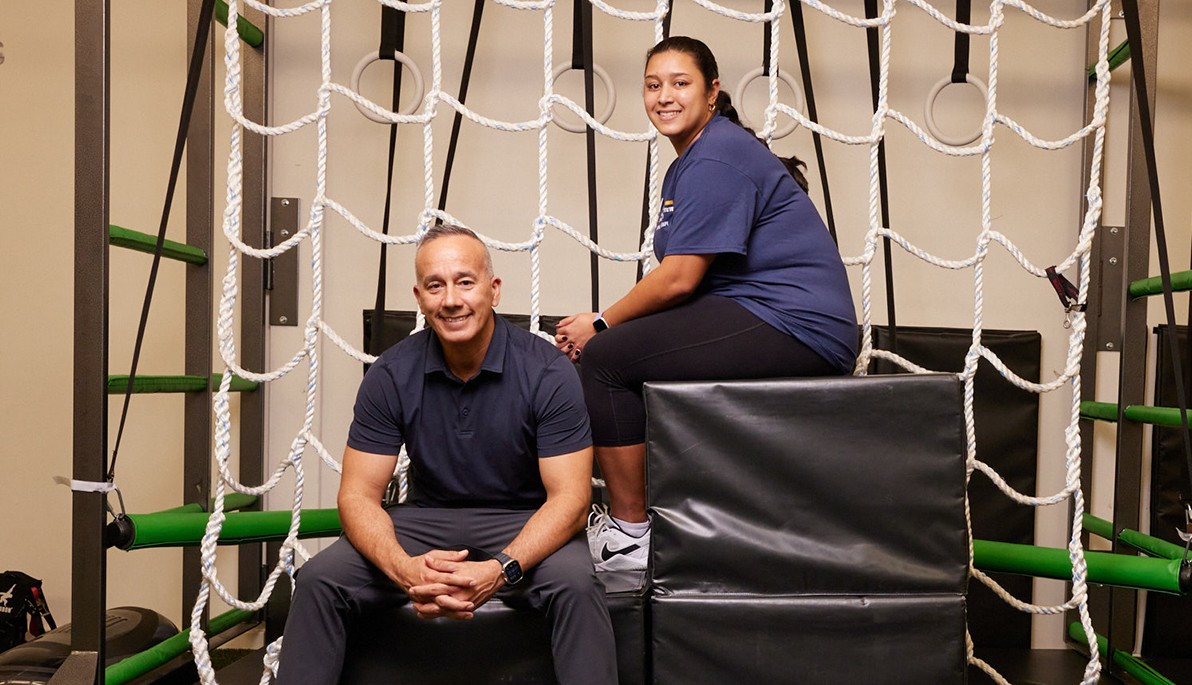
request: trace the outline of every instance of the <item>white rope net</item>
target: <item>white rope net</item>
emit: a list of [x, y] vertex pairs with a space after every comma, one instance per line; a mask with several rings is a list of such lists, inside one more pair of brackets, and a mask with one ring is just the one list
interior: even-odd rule
[[[230, 136], [223, 231], [231, 247], [218, 312], [219, 351], [226, 368], [214, 400], [216, 457], [220, 474], [215, 486], [215, 504], [201, 545], [203, 581], [191, 619], [191, 642], [202, 683], [216, 682], [201, 621], [213, 591], [233, 608], [261, 610], [282, 573], [293, 575], [296, 556], [310, 558], [297, 537], [302, 510], [306, 456], [314, 454], [337, 472], [340, 466], [316, 435], [315, 419], [319, 401], [320, 335], [358, 361], [375, 360], [330, 327], [323, 312], [323, 243], [327, 211], [336, 212], [364, 236], [382, 243], [410, 245], [437, 219], [466, 226], [467, 222], [434, 208], [434, 139], [431, 122], [457, 112], [479, 125], [507, 132], [538, 131], [538, 213], [523, 242], [507, 243], [476, 232], [494, 249], [530, 253], [531, 330], [538, 333], [542, 243], [548, 230], [558, 231], [604, 259], [640, 262], [648, 269], [659, 205], [657, 133], [653, 130], [619, 132], [595, 120], [578, 103], [553, 91], [554, 0], [492, 0], [498, 4], [542, 16], [542, 91], [536, 119], [518, 122], [500, 121], [468, 108], [444, 88], [440, 15], [445, 0], [418, 3], [378, 0], [382, 4], [407, 13], [430, 13], [432, 75], [420, 108], [410, 114], [395, 113], [331, 78], [331, 23], [334, 0], [316, 0], [291, 8], [274, 8], [254, 0], [229, 0], [228, 26], [235, 27], [242, 3], [279, 20], [313, 13], [321, 19], [321, 78], [315, 110], [285, 124], [271, 126], [245, 118], [241, 97], [241, 45], [235, 30], [225, 32], [225, 107], [233, 122]], [[861, 271], [862, 348], [856, 371], [862, 374], [872, 360], [884, 359], [913, 372], [928, 371], [902, 357], [874, 347], [872, 285], [876, 248], [883, 238], [929, 264], [952, 270], [972, 269], [974, 288], [972, 338], [963, 369], [968, 472], [981, 471], [1013, 501], [1033, 507], [1071, 502], [1071, 597], [1058, 606], [1038, 606], [1016, 599], [975, 567], [971, 573], [1019, 610], [1042, 615], [1077, 610], [1091, 653], [1081, 683], [1096, 683], [1101, 672], [1097, 643], [1088, 610], [1086, 565], [1080, 540], [1085, 502], [1080, 486], [1081, 446], [1079, 437], [1080, 363], [1086, 329], [1085, 314], [1072, 313], [1064, 369], [1045, 383], [1028, 382], [1005, 365], [982, 341], [984, 268], [991, 247], [1001, 246], [1029, 275], [1043, 279], [1046, 273], [993, 226], [991, 156], [999, 125], [1038, 149], [1057, 150], [1092, 137], [1087, 206], [1074, 246], [1056, 269], [1062, 274], [1076, 268], [1079, 274], [1079, 301], [1088, 301], [1090, 249], [1102, 209], [1101, 168], [1109, 94], [1108, 47], [1111, 3], [1100, 0], [1084, 15], [1070, 20], [1049, 16], [1021, 0], [992, 0], [987, 24], [959, 24], [925, 0], [903, 0], [951, 30], [989, 37], [988, 79], [981, 133], [971, 144], [947, 145], [889, 104], [889, 77], [897, 0], [884, 0], [876, 18], [849, 15], [817, 0], [804, 0], [805, 7], [859, 30], [876, 27], [880, 34], [880, 63], [877, 104], [868, 130], [840, 131], [813, 122], [796, 109], [778, 102], [778, 69], [768, 75], [769, 101], [760, 135], [769, 142], [780, 124], [792, 120], [840, 144], [869, 147], [868, 225], [861, 254], [845, 257], [846, 264]], [[601, 136], [648, 145], [649, 229], [638, 252], [616, 253], [593, 242], [551, 212], [547, 136], [555, 104], [571, 111]], [[906, 127], [924, 145], [948, 156], [981, 158], [981, 227], [968, 257], [953, 260], [931, 254], [880, 222], [879, 146], [891, 121]], [[1085, 29], [1097, 36], [1095, 103], [1091, 118], [1082, 127], [1059, 140], [1043, 140], [998, 110], [999, 33], [1007, 10], [1016, 10], [1055, 29]], [[357, 107], [367, 110], [374, 119], [422, 129], [424, 206], [411, 233], [387, 237], [371, 227], [327, 191], [328, 119], [332, 112]], [[1033, 494], [1018, 492], [979, 457], [973, 418], [974, 379], [982, 357], [1013, 385], [1034, 393], [1070, 392], [1070, 415], [1065, 434], [1065, 484], [1057, 493]], [[305, 241], [311, 244], [311, 309], [305, 321], [302, 347], [274, 370], [245, 369], [240, 365], [232, 326], [241, 258], [275, 258]], [[265, 250], [251, 247], [241, 240], [242, 140], [244, 129], [266, 136], [281, 136], [312, 125], [317, 131], [317, 170], [306, 226], [283, 243]], [[228, 467], [232, 456], [229, 393], [232, 374], [260, 382], [274, 381], [306, 366], [306, 403], [303, 425], [293, 437], [287, 455], [263, 484], [241, 484]], [[225, 518], [224, 498], [228, 489], [257, 496], [275, 488], [290, 468], [294, 473], [291, 526], [277, 561], [259, 597], [246, 602], [232, 595], [219, 579], [215, 563], [217, 541]], [[770, 63], [777, 65], [791, 47], [781, 40], [779, 28], [789, 11], [787, 0], [774, 0], [771, 13], [742, 13], [706, 0], [693, 0], [695, 5], [730, 20], [771, 24]], [[624, 12], [601, 0], [590, 0], [595, 9], [624, 21], [654, 23], [654, 41], [661, 39], [669, 2], [659, 0], [653, 12]], [[268, 646], [261, 679], [263, 685], [274, 676], [282, 639]], [[1008, 681], [974, 654], [968, 639], [968, 659], [1000, 684]]]

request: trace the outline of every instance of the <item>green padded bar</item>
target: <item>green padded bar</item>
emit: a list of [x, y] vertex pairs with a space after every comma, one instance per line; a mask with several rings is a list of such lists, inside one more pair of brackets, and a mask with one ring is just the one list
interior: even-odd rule
[[[250, 22], [241, 15], [237, 16], [237, 31], [241, 40], [252, 47], [258, 48], [264, 43], [264, 34], [262, 30]], [[223, 0], [217, 0], [214, 12], [216, 20], [222, 25], [226, 27], [229, 9], [227, 3]]]
[[[131, 542], [127, 546], [121, 545], [121, 549], [130, 550], [150, 548], [198, 546], [205, 532], [209, 517], [208, 513], [158, 513], [154, 514], [130, 514], [126, 517], [132, 524]], [[283, 540], [289, 530], [291, 511], [233, 512], [227, 514], [217, 544], [226, 545]], [[303, 509], [298, 538], [336, 537], [342, 532], [337, 509]]]
[[[1136, 298], [1153, 295], [1161, 295], [1163, 291], [1160, 275], [1132, 282], [1127, 290], [1131, 298]], [[1192, 271], [1183, 271], [1170, 274], [1173, 293], [1192, 290]]]
[[[244, 509], [255, 504], [258, 500], [258, 496], [239, 493], [232, 493], [225, 496], [224, 503], [224, 511], [235, 511]], [[152, 513], [204, 513], [202, 508], [196, 503], [192, 503]], [[208, 511], [214, 510], [214, 500], [211, 500]]]
[[[1175, 428], [1181, 428], [1179, 408], [1159, 407], [1143, 405], [1131, 405], [1126, 407], [1124, 414], [1127, 419], [1136, 422]], [[1083, 401], [1080, 405], [1081, 418], [1115, 422], [1117, 418], [1117, 405], [1113, 403]]]
[[[104, 685], [123, 685], [189, 651], [191, 647], [189, 640], [190, 632], [188, 628], [150, 648], [106, 667], [104, 674]], [[254, 613], [238, 609], [232, 609], [210, 620], [206, 631], [207, 635], [217, 635], [252, 618]]]
[[[1157, 559], [1101, 552], [1085, 551], [1089, 582], [1129, 588], [1151, 590], [1173, 594], [1185, 594], [1192, 585], [1192, 573], [1182, 568], [1179, 560]], [[973, 540], [974, 564], [981, 571], [1003, 572], [1065, 580], [1072, 577], [1072, 568], [1067, 550], [981, 540]]]
[[[1131, 529], [1123, 529], [1117, 536], [1119, 540], [1142, 552], [1154, 557], [1166, 559], [1182, 560], [1185, 556], [1185, 551], [1183, 547], [1158, 538], [1153, 537]], [[1111, 522], [1086, 513], [1082, 518], [1084, 528], [1090, 532], [1110, 541], [1114, 538]]]
[[[1113, 71], [1130, 59], [1131, 55], [1128, 40], [1121, 43], [1110, 51], [1107, 56], [1108, 66], [1109, 70]], [[1096, 64], [1095, 62], [1089, 66], [1088, 73], [1089, 80], [1096, 80]]]
[[[198, 376], [138, 376], [134, 379], [132, 392], [136, 394], [159, 393], [172, 393], [195, 392], [218, 388], [223, 375], [214, 373], [208, 380]], [[124, 394], [128, 386], [128, 375], [119, 374], [108, 376], [108, 394]], [[230, 388], [232, 392], [244, 392], [255, 391], [259, 387], [257, 383], [233, 376]]]
[[[1158, 673], [1154, 668], [1140, 659], [1122, 650], [1115, 650], [1112, 656], [1113, 662], [1144, 685], [1176, 685], [1175, 682]], [[1087, 639], [1083, 629], [1079, 622], [1074, 622], [1069, 625], [1068, 633], [1071, 639], [1084, 645]], [[1105, 654], [1108, 649], [1108, 643], [1105, 637], [1098, 634], [1096, 638], [1101, 655]]]
[[[154, 254], [156, 246], [156, 236], [142, 233], [114, 225], [109, 225], [109, 243], [116, 246], [141, 252]], [[184, 244], [169, 240], [164, 240], [162, 253], [163, 257], [197, 265], [205, 264], [208, 260], [207, 254], [201, 249]]]

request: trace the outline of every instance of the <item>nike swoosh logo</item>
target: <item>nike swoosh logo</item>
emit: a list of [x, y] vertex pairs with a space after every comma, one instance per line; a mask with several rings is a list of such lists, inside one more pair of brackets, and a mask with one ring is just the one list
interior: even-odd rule
[[606, 543], [601, 550], [600, 555], [602, 561], [608, 561], [615, 556], [630, 553], [642, 547], [638, 544], [634, 544], [614, 551], [610, 549]]

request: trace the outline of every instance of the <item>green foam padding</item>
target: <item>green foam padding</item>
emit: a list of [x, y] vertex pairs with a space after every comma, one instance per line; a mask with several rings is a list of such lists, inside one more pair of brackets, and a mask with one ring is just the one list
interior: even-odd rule
[[[153, 254], [156, 248], [156, 236], [135, 231], [114, 225], [109, 225], [109, 243], [116, 246], [136, 251]], [[166, 239], [163, 243], [162, 257], [197, 265], [207, 264], [208, 259], [207, 253], [198, 248]]]
[[[213, 374], [209, 379], [199, 376], [139, 375], [134, 378], [132, 390], [133, 394], [194, 392], [218, 389], [222, 378], [222, 374]], [[124, 394], [128, 387], [128, 374], [117, 374], [108, 376], [108, 394]], [[260, 385], [233, 375], [230, 388], [231, 392], [249, 392], [257, 390]]]
[[[128, 514], [127, 518], [132, 522], [134, 530], [131, 544], [124, 549], [129, 550], [151, 548], [197, 546], [201, 543], [210, 516], [206, 513], [164, 513]], [[227, 512], [218, 541], [219, 545], [229, 545], [284, 540], [290, 526], [291, 512], [287, 511]], [[337, 509], [304, 509], [302, 513], [298, 536], [303, 539], [338, 536], [342, 532]]]
[[[232, 493], [225, 496], [224, 501], [224, 511], [235, 511], [247, 508], [258, 502], [258, 496], [239, 493]], [[200, 507], [198, 503], [192, 503], [152, 513], [203, 513], [204, 510]], [[214, 510], [214, 500], [211, 500], [207, 511]]]
[[[188, 628], [150, 648], [107, 667], [104, 673], [104, 685], [124, 685], [190, 650], [190, 629]], [[252, 618], [254, 613], [236, 608], [210, 619], [206, 632], [208, 636], [216, 635]]]
[[[1132, 421], [1149, 424], [1177, 428], [1181, 428], [1180, 409], [1171, 407], [1158, 407], [1143, 405], [1128, 405], [1124, 412], [1125, 418]], [[1116, 422], [1118, 413], [1118, 405], [1114, 403], [1083, 401], [1080, 405], [1080, 412], [1082, 418]]]
[[[1112, 657], [1114, 663], [1127, 673], [1144, 685], [1177, 685], [1174, 681], [1167, 678], [1141, 659], [1121, 650], [1114, 650]], [[1079, 643], [1085, 644], [1087, 639], [1080, 622], [1074, 622], [1069, 625], [1068, 633], [1070, 638]], [[1108, 642], [1105, 637], [1098, 634], [1096, 638], [1101, 655], [1105, 654], [1108, 649]]]
[[[1150, 558], [1102, 552], [1085, 551], [1088, 582], [1138, 589], [1144, 589], [1179, 595], [1185, 593], [1186, 588], [1181, 585], [1181, 565], [1179, 560]], [[1072, 579], [1072, 566], [1067, 550], [973, 539], [974, 566], [982, 571], [1011, 573], [1064, 580]]]
[[[1127, 290], [1131, 298], [1135, 298], [1153, 295], [1161, 295], [1163, 291], [1161, 276], [1155, 276], [1132, 282]], [[1171, 284], [1173, 292], [1180, 292], [1192, 289], [1192, 271], [1183, 271], [1170, 274]]]
[[[241, 40], [252, 47], [258, 48], [264, 43], [264, 34], [262, 30], [243, 17], [242, 15], [238, 15], [237, 20], [237, 31]], [[226, 27], [228, 18], [229, 9], [227, 3], [223, 0], [217, 0], [214, 13], [217, 21]]]
[[[1154, 557], [1166, 559], [1181, 560], [1186, 556], [1184, 548], [1170, 542], [1129, 529], [1123, 529], [1116, 535], [1117, 539], [1139, 551]], [[1111, 522], [1086, 513], [1082, 518], [1084, 528], [1090, 532], [1108, 540], [1114, 540]]]

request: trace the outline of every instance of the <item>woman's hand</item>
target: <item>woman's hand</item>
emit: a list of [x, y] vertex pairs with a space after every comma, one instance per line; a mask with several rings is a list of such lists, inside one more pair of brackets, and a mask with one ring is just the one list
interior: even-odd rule
[[597, 318], [597, 313], [581, 313], [564, 318], [557, 327], [555, 336], [556, 346], [573, 361], [578, 361], [581, 355], [581, 351], [586, 344], [596, 333], [592, 323]]

